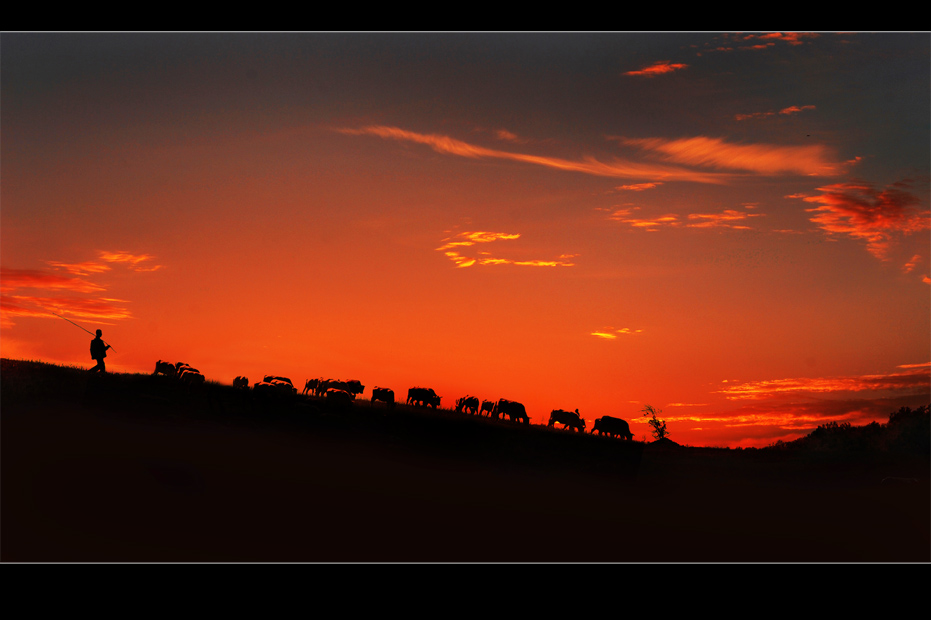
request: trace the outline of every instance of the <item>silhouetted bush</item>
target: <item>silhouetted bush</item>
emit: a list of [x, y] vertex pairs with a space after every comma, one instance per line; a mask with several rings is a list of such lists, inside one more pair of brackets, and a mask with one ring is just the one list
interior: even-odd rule
[[863, 426], [853, 426], [849, 423], [832, 421], [819, 426], [807, 436], [789, 442], [777, 441], [768, 448], [777, 450], [798, 449], [811, 451], [854, 452], [891, 452], [928, 455], [931, 451], [931, 414], [931, 406], [925, 405], [914, 410], [904, 407], [890, 414], [889, 422], [885, 424], [873, 422]]
[[660, 441], [668, 437], [668, 433], [665, 420], [661, 420], [657, 418], [657, 414], [662, 412], [660, 410], [656, 410], [652, 405], [646, 405], [642, 411], [644, 416], [650, 416], [651, 418], [648, 422], [653, 429], [652, 433], [656, 441]]

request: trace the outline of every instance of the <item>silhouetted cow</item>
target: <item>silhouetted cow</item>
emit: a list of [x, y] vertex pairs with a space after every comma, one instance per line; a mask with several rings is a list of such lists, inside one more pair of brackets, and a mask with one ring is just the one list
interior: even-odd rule
[[411, 387], [408, 392], [407, 402], [409, 405], [432, 406], [435, 410], [440, 404], [441, 397], [436, 395], [432, 388]]
[[269, 382], [266, 381], [256, 382], [253, 387], [253, 394], [258, 397], [265, 398], [279, 399], [291, 397], [296, 393], [296, 389], [290, 384], [283, 381], [277, 380]]
[[478, 397], [468, 396], [457, 399], [455, 411], [460, 413], [464, 411], [471, 414], [475, 414], [478, 412], [479, 402]]
[[328, 388], [330, 382], [334, 380], [330, 379], [325, 379], [321, 377], [317, 381], [316, 387], [314, 389], [314, 395], [318, 397], [322, 397], [325, 393]]
[[556, 409], [551, 412], [547, 426], [552, 427], [557, 423], [563, 424], [563, 429], [573, 428], [578, 432], [583, 432], [586, 424], [585, 420], [582, 419], [577, 409], [573, 412]]
[[353, 395], [353, 398], [360, 395], [364, 392], [364, 387], [359, 380], [349, 380], [338, 382], [342, 385], [339, 388]]
[[505, 399], [500, 399], [495, 406], [492, 416], [496, 419], [500, 419], [501, 415], [507, 416], [509, 420], [529, 424], [529, 418], [526, 412], [524, 405], [518, 402]]
[[306, 380], [302, 395], [311, 394], [315, 394], [317, 386], [320, 380], [321, 379], [310, 379]]
[[393, 390], [386, 388], [382, 388], [375, 386], [377, 387], [373, 387], [371, 401], [372, 405], [379, 400], [385, 402], [389, 409], [394, 407], [395, 399]]
[[353, 403], [354, 397], [352, 394], [344, 390], [329, 388], [325, 393], [324, 397], [328, 403], [330, 403], [338, 407], [344, 407], [349, 406]]
[[184, 383], [188, 385], [200, 385], [205, 383], [205, 376], [197, 371], [183, 371], [180, 376], [180, 380]]
[[177, 374], [177, 370], [173, 364], [160, 360], [158, 360], [155, 366], [155, 370], [152, 375], [160, 374], [168, 376], [174, 376]]
[[629, 425], [625, 420], [608, 416], [604, 416], [596, 419], [591, 432], [593, 435], [596, 431], [600, 434], [606, 434], [612, 437], [619, 436], [628, 440], [632, 440], [633, 436], [630, 430]]
[[284, 382], [287, 383], [293, 387], [293, 383], [289, 378], [285, 377], [277, 376], [272, 376], [268, 375], [264, 377], [263, 381], [270, 383], [276, 381]]
[[185, 374], [201, 374], [199, 370], [190, 366], [185, 364], [177, 370], [177, 374], [178, 378], [184, 380]]
[[243, 376], [238, 376], [234, 379], [232, 384], [234, 388], [244, 389], [248, 389], [249, 385], [248, 378]]
[[483, 400], [480, 409], [479, 414], [482, 415], [487, 411], [489, 416], [492, 416], [494, 411], [495, 405], [496, 403], [493, 401]]
[[354, 398], [364, 392], [364, 387], [359, 380], [352, 380], [346, 381], [329, 379], [318, 381], [318, 391], [325, 394], [326, 391], [330, 389], [335, 389], [344, 391], [348, 393]]

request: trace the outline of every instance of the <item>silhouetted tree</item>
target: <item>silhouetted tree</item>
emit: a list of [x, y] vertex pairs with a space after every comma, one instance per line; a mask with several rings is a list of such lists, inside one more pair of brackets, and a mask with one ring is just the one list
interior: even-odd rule
[[646, 405], [642, 411], [644, 416], [650, 416], [651, 418], [648, 422], [653, 428], [652, 433], [656, 440], [662, 440], [668, 436], [668, 432], [666, 428], [666, 422], [663, 420], [657, 419], [657, 414], [663, 412], [656, 410], [652, 405]]

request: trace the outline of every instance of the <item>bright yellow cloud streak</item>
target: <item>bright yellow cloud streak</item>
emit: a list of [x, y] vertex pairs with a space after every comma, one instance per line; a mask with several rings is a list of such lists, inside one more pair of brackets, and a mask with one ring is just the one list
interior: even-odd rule
[[[492, 257], [482, 258], [475, 258], [462, 256], [457, 249], [463, 247], [469, 247], [479, 243], [489, 243], [501, 240], [514, 240], [520, 237], [520, 233], [500, 233], [484, 231], [471, 232], [465, 231], [443, 240], [447, 243], [435, 249], [442, 252], [455, 263], [457, 267], [468, 267], [476, 264], [483, 265], [496, 265], [511, 264], [521, 266], [553, 267], [558, 266], [574, 266], [574, 263], [563, 260], [516, 260]], [[579, 254], [565, 254], [558, 257], [561, 259], [574, 257]]]

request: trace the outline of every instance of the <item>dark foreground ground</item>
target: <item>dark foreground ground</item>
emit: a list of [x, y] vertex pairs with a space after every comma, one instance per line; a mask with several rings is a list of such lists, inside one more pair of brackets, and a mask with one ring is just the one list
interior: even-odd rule
[[[928, 562], [931, 558], [931, 496], [928, 457], [809, 454], [657, 446], [479, 419], [447, 412], [384, 408], [364, 400], [344, 410], [329, 410], [319, 401], [257, 402], [248, 394], [212, 384], [192, 393], [167, 378], [136, 375], [89, 376], [75, 370], [3, 361], [0, 561], [9, 562], [715, 562]], [[919, 481], [881, 484], [889, 476]]]

